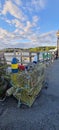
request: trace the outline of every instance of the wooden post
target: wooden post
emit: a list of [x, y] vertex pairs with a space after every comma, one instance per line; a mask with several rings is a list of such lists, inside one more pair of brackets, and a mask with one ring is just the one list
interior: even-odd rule
[[16, 50], [14, 48], [14, 57], [16, 57]]
[[21, 66], [22, 64], [22, 51], [20, 56]]
[[46, 60], [47, 62], [49, 57], [48, 56], [48, 51], [47, 53], [47, 58]]
[[29, 52], [29, 59], [30, 63], [32, 60], [31, 56], [31, 52]]
[[37, 52], [37, 62], [39, 62], [39, 54], [41, 53]]
[[43, 64], [44, 62], [44, 52], [42, 53], [43, 59]]

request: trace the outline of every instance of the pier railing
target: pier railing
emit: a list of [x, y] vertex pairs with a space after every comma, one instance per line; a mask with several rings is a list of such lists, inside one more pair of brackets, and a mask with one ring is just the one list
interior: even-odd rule
[[11, 64], [12, 58], [15, 57], [17, 58], [19, 63], [22, 64], [26, 64], [33, 61], [35, 55], [36, 57], [37, 55], [37, 62], [41, 62], [50, 61], [54, 59], [55, 55], [50, 52], [41, 52], [43, 53], [37, 52], [16, 52], [12, 53], [5, 53], [5, 56], [7, 64]]

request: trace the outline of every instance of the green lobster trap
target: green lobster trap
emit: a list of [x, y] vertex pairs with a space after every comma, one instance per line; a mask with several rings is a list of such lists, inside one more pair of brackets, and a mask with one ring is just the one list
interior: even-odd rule
[[6, 68], [7, 66], [6, 61], [4, 55], [4, 53], [0, 52], [0, 99], [2, 99], [5, 95], [5, 93], [7, 89], [7, 82], [4, 77], [6, 76]]
[[11, 87], [8, 91], [7, 89], [7, 94], [9, 95], [13, 95], [18, 101], [18, 105], [22, 104], [20, 103], [28, 105], [30, 108], [31, 106], [35, 100], [37, 96], [41, 90], [43, 86], [45, 76], [44, 73], [44, 69], [45, 67], [43, 63], [38, 63], [34, 65], [34, 63], [31, 63], [31, 66], [29, 70], [28, 71], [24, 70], [26, 71], [20, 71], [17, 73], [11, 74], [11, 79], [12, 89]]

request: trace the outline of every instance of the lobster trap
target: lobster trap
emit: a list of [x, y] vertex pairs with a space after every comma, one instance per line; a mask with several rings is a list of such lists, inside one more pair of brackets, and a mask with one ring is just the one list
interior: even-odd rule
[[19, 107], [21, 103], [24, 104], [29, 105], [27, 106], [31, 107], [37, 96], [41, 90], [43, 86], [45, 76], [44, 71], [45, 66], [44, 65], [43, 63], [38, 63], [34, 65], [34, 64], [33, 62], [30, 68], [29, 66], [29, 70], [21, 71], [20, 70], [17, 74], [13, 74], [11, 75], [12, 89], [11, 87], [8, 91], [7, 89], [7, 94], [9, 95], [13, 95], [18, 101], [18, 102]]
[[[7, 66], [6, 60], [3, 52], [0, 52], [0, 98], [1, 100], [5, 97], [7, 89], [9, 88], [8, 85], [8, 84], [10, 80], [6, 72]], [[9, 81], [8, 82], [8, 80], [9, 80]]]
[[4, 78], [4, 77], [6, 74], [6, 64], [7, 66], [6, 61], [4, 55], [5, 54], [0, 52], [0, 99], [2, 96], [2, 99], [6, 91], [7, 87], [7, 82]]

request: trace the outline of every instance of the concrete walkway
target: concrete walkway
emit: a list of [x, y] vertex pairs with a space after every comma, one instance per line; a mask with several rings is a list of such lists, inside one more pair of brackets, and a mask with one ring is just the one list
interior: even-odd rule
[[49, 67], [47, 71], [47, 78], [48, 84], [48, 88], [46, 92], [46, 94], [55, 96], [59, 97], [59, 60], [55, 60]]

